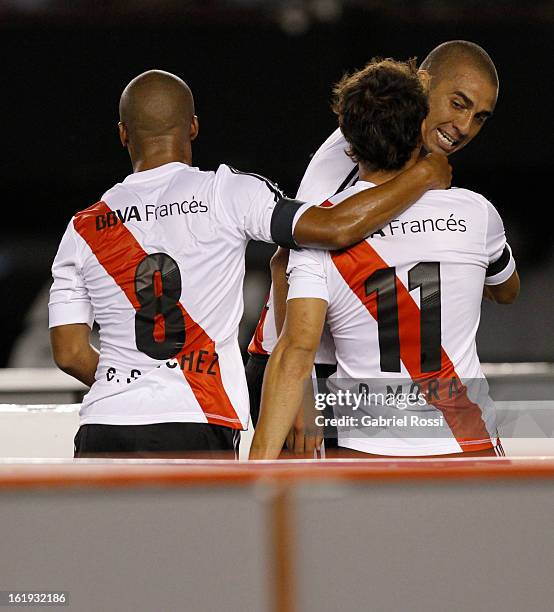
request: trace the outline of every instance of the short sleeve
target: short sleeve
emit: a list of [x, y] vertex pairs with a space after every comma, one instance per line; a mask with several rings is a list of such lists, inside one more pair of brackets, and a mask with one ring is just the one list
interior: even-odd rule
[[288, 300], [298, 298], [318, 298], [329, 302], [329, 295], [325, 262], [326, 252], [312, 249], [304, 249], [299, 251], [291, 252], [288, 265], [287, 271], [289, 283]]
[[299, 201], [288, 199], [276, 185], [266, 178], [257, 174], [241, 172], [228, 166], [221, 165], [217, 173], [217, 184], [218, 196], [227, 215], [231, 217], [232, 222], [247, 240], [258, 240], [266, 242], [273, 242], [287, 248], [297, 248], [293, 235], [295, 225], [302, 214], [310, 205]]
[[510, 248], [506, 240], [505, 232], [502, 220], [500, 216], [492, 204], [486, 201], [488, 218], [485, 249], [488, 260], [488, 265], [485, 280], [485, 285], [498, 285], [508, 280], [515, 270], [515, 262]]
[[84, 281], [80, 264], [78, 250], [73, 222], [70, 222], [62, 239], [52, 266], [53, 283], [50, 291], [49, 308], [49, 328], [63, 325], [81, 323], [85, 323], [92, 328], [94, 317], [89, 295]]
[[355, 183], [358, 178], [358, 167], [346, 153], [348, 145], [341, 131], [338, 127], [319, 148], [313, 156], [305, 172], [296, 196], [298, 200], [320, 203]]

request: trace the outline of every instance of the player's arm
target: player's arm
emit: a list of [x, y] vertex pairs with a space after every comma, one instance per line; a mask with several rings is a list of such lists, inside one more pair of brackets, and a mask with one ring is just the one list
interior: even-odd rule
[[520, 280], [517, 271], [514, 271], [508, 280], [498, 285], [485, 285], [483, 294], [486, 299], [498, 304], [511, 304], [515, 301], [519, 294], [520, 288]]
[[449, 187], [451, 179], [451, 169], [445, 156], [430, 153], [405, 172], [382, 185], [359, 192], [331, 207], [324, 207], [286, 198], [274, 184], [261, 176], [242, 173], [230, 167], [221, 165], [216, 174], [215, 190], [221, 205], [219, 209], [230, 228], [236, 228], [245, 238], [275, 243], [284, 248], [311, 247], [322, 249], [336, 249], [351, 246], [385, 225], [418, 199], [429, 189]]
[[487, 230], [485, 240], [485, 248], [489, 263], [486, 271], [483, 295], [486, 299], [499, 304], [512, 304], [519, 294], [520, 286], [520, 280], [516, 268], [516, 264], [510, 247], [506, 240], [503, 221], [491, 202], [485, 201], [487, 208]]
[[60, 369], [87, 385], [91, 387], [95, 380], [95, 373], [98, 365], [99, 353], [90, 343], [90, 327], [86, 324], [75, 324], [63, 325], [51, 328], [50, 335], [53, 356], [56, 364]]
[[[290, 250], [279, 247], [270, 262], [272, 282], [274, 314], [277, 337], [281, 332], [285, 319], [287, 306], [288, 284], [286, 274]], [[289, 451], [300, 456], [313, 454], [314, 449], [319, 447], [321, 443], [320, 431], [309, 431], [311, 427], [306, 428], [305, 416], [310, 410], [310, 400], [313, 407], [313, 393], [308, 398], [306, 393], [304, 399], [304, 405], [300, 407], [293, 424], [286, 438], [286, 445]]]
[[289, 260], [289, 250], [279, 246], [270, 261], [270, 265], [273, 295], [273, 302], [276, 331], [278, 337], [283, 327], [286, 311], [286, 304], [288, 292], [288, 284], [286, 276], [286, 272]]
[[429, 154], [408, 170], [380, 186], [362, 191], [331, 207], [312, 206], [304, 212], [296, 222], [293, 235], [297, 246], [330, 249], [346, 248], [358, 242], [379, 229], [400, 214], [430, 189], [449, 188], [451, 180], [451, 168], [445, 155]]
[[98, 352], [90, 344], [90, 333], [94, 320], [91, 302], [83, 275], [77, 240], [72, 222], [70, 222], [62, 239], [52, 266], [53, 283], [50, 290], [49, 313], [50, 340], [54, 359], [59, 368], [89, 386], [93, 385], [98, 362]]
[[250, 459], [276, 459], [280, 453], [287, 435], [302, 404], [306, 387], [310, 381], [315, 354], [318, 348], [327, 309], [327, 301], [317, 298], [299, 298], [288, 301], [285, 323], [282, 334], [269, 360], [263, 383], [260, 419], [256, 428], [250, 452]]

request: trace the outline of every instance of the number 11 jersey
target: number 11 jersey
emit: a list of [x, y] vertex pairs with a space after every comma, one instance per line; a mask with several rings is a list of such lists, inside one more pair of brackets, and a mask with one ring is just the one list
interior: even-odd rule
[[165, 422], [201, 422], [242, 429], [248, 425], [248, 395], [237, 335], [243, 308], [242, 290], [245, 268], [245, 249], [250, 239], [274, 242], [276, 236], [291, 241], [295, 223], [309, 205], [286, 200], [272, 183], [260, 176], [242, 173], [222, 164], [216, 172], [204, 172], [177, 161], [131, 175], [104, 194], [100, 202], [75, 215], [66, 229], [52, 268], [54, 280], [49, 301], [49, 326], [97, 322], [100, 328], [100, 357], [94, 383], [81, 406], [81, 424], [137, 425]]
[[[362, 406], [352, 413], [360, 427], [345, 431], [339, 427], [339, 445], [365, 452], [383, 455], [429, 455], [481, 450], [495, 445], [496, 426], [494, 409], [478, 359], [475, 339], [480, 317], [483, 286], [503, 283], [513, 274], [515, 265], [500, 216], [490, 202], [480, 195], [465, 189], [431, 190], [396, 219], [354, 247], [331, 253], [306, 250], [290, 253], [288, 300], [299, 298], [319, 298], [328, 302], [327, 320], [335, 343], [338, 368], [331, 381], [333, 389], [358, 389], [361, 380], [364, 391], [378, 391], [370, 408]], [[333, 204], [373, 184], [361, 181], [330, 200]], [[402, 406], [398, 400], [398, 392], [403, 394]]]

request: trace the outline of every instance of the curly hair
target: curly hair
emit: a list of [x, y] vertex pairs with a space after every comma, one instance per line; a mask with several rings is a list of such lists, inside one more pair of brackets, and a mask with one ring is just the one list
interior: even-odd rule
[[387, 59], [374, 58], [361, 70], [351, 75], [346, 75], [334, 86], [332, 109], [338, 117], [340, 127], [349, 145], [347, 152], [350, 157], [370, 171], [381, 170], [400, 170], [407, 162], [420, 141], [421, 125], [429, 110], [427, 95], [417, 73], [415, 59], [404, 62]]

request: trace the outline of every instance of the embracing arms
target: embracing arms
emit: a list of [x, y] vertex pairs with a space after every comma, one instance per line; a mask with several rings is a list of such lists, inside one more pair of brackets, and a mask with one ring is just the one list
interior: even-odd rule
[[379, 229], [400, 214], [430, 189], [449, 188], [451, 180], [451, 168], [446, 157], [438, 154], [428, 154], [415, 165], [384, 184], [360, 192], [331, 207], [313, 206], [304, 212], [296, 224], [294, 231], [295, 242], [302, 247], [333, 249], [345, 248], [358, 242]]

